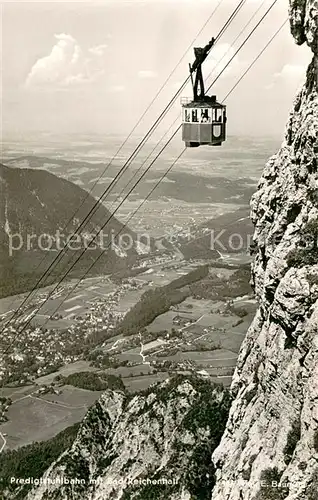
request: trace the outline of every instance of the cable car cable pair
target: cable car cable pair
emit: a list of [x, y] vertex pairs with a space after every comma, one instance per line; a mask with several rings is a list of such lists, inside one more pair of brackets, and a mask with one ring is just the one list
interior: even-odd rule
[[[110, 219], [125, 201], [131, 193], [139, 183], [162, 153], [167, 146], [172, 140], [175, 137], [181, 126], [181, 124], [167, 142], [161, 149], [157, 155], [152, 161], [140, 178], [136, 182], [132, 188], [130, 189], [125, 198], [120, 204], [112, 216], [108, 219], [100, 230], [102, 231]], [[109, 248], [107, 247], [95, 260], [84, 274], [78, 281], [72, 289], [64, 299], [57, 309], [57, 311], [60, 307], [74, 290], [75, 290], [80, 283], [87, 275], [102, 256], [104, 252]], [[274, 0], [273, 4], [270, 7], [245, 40], [236, 52], [236, 53], [227, 64], [227, 66], [222, 70], [221, 75], [223, 72], [230, 63], [235, 56], [247, 41], [261, 23], [271, 9], [278, 0]], [[70, 270], [66, 274], [60, 281], [53, 291], [52, 294], [80, 259], [85, 252], [85, 249], [72, 266]], [[154, 189], [147, 196], [143, 201], [141, 205], [136, 209], [132, 216], [137, 212], [142, 204], [147, 200]], [[24, 325], [20, 333], [22, 333], [28, 325], [32, 319], [32, 318]], [[185, 148], [178, 157], [173, 164], [173, 166], [176, 162], [182, 155], [186, 149]], [[99, 233], [97, 233], [91, 241], [91, 243], [94, 242]], [[259, 55], [250, 66], [249, 70], [252, 66], [260, 56], [261, 54]], [[171, 170], [172, 166], [171, 166], [161, 179]], [[121, 230], [117, 233], [116, 237], [120, 234]], [[154, 188], [161, 182], [160, 180]], [[277, 32], [272, 39], [276, 36], [278, 32]], [[278, 31], [284, 26], [282, 25]], [[248, 71], [248, 69], [244, 74], [244, 76]], [[232, 90], [238, 85], [236, 84]], [[40, 310], [43, 304], [41, 303]], [[266, 45], [268, 46], [270, 42]], [[261, 52], [263, 53], [265, 49]], [[241, 79], [244, 77], [242, 75]]]
[[[187, 149], [186, 146], [178, 156], [168, 168], [162, 176], [153, 187], [148, 194], [136, 209], [129, 215], [128, 219], [124, 223], [124, 227], [129, 223], [155, 190], [176, 164]], [[252, 62], [228, 93], [223, 100], [223, 101], [227, 99], [250, 70], [261, 56], [267, 48], [272, 42], [288, 21], [288, 18], [284, 22], [274, 34], [262, 50]], [[63, 298], [62, 304], [65, 302], [78, 286], [82, 280], [84, 280], [88, 274], [96, 264], [102, 256], [102, 254], [97, 257], [97, 258], [92, 264], [82, 277], [75, 285], [72, 290], [68, 293], [64, 299]], [[158, 158], [162, 152], [175, 136], [179, 129], [177, 129], [172, 136], [161, 150], [155, 159], [154, 159], [149, 167], [149, 169]], [[121, 228], [114, 237], [117, 238], [122, 231]], [[61, 303], [54, 312], [53, 315], [58, 311], [61, 305]], [[135, 184], [137, 185], [139, 181]], [[104, 251], [108, 250], [106, 248]], [[46, 324], [48, 320], [44, 323]]]
[[[146, 170], [139, 179], [130, 190], [111, 216], [107, 220], [98, 233], [94, 236], [90, 242], [90, 244], [94, 242], [96, 238], [115, 214], [120, 207], [125, 201], [130, 194], [135, 188], [154, 163], [162, 153], [167, 146], [175, 136], [181, 127], [181, 124], [158, 154], [151, 163]], [[38, 312], [41, 308], [48, 300], [57, 289], [84, 254], [86, 250], [85, 248], [78, 258], [73, 263], [69, 269], [50, 293], [46, 299], [34, 313], [23, 327], [21, 333], [29, 325], [33, 318]], [[232, 60], [242, 47], [248, 40], [252, 34], [257, 28], [261, 23], [268, 13], [269, 11], [278, 0], [274, 0], [273, 4], [270, 7], [261, 19], [253, 29], [249, 35], [241, 45], [234, 55], [220, 74], [225, 70]], [[95, 264], [95, 262], [84, 275], [75, 286], [72, 291], [74, 290]], [[217, 80], [220, 75], [216, 78]]]
[[[226, 140], [226, 124], [227, 120], [226, 113], [226, 106], [217, 102], [215, 94], [210, 97], [205, 94], [204, 84], [202, 72], [202, 65], [206, 58], [214, 43], [213, 37], [208, 45], [203, 48], [194, 48], [196, 59], [194, 63], [190, 68], [190, 71], [193, 89], [193, 100], [182, 104], [182, 138], [185, 143], [186, 147], [197, 147], [201, 145], [219, 146]], [[229, 64], [246, 43], [260, 24], [277, 2], [277, 0], [274, 0], [260, 20], [229, 61]], [[208, 92], [228, 66], [227, 64], [209, 87]], [[196, 73], [194, 82], [192, 72]], [[197, 92], [200, 85], [200, 93]]]
[[[109, 192], [117, 183], [130, 164], [135, 158], [145, 143], [172, 105], [187, 83], [190, 77], [188, 77], [153, 125], [138, 145], [125, 163], [120, 171], [113, 180], [82, 221], [80, 225], [73, 234], [72, 237], [77, 235], [80, 230], [84, 228], [86, 224], [98, 209], [99, 204]], [[93, 186], [84, 198], [79, 207], [66, 224], [63, 230], [67, 228], [86, 201], [99, 181], [104, 175], [109, 167], [117, 156], [142, 120], [145, 115], [157, 98], [173, 74], [180, 63], [184, 58], [191, 45], [202, 32], [209, 22], [216, 11], [223, 1], [220, 1], [195, 37], [193, 41], [161, 87], [136, 124], [130, 133], [110, 161], [107, 165], [102, 173], [95, 182]], [[35, 291], [39, 288], [44, 278], [48, 278], [53, 268], [57, 266], [63, 257], [63, 253], [67, 253], [68, 247], [65, 245], [59, 252], [25, 298], [8, 321], [4, 325], [0, 333], [13, 321], [21, 309], [31, 297]], [[218, 36], [219, 39], [247, 0], [241, 0], [227, 21], [222, 28]], [[40, 262], [35, 270], [39, 269], [46, 257], [46, 255]]]
[[[142, 141], [138, 145], [110, 184], [96, 202], [92, 208], [83, 220], [72, 236], [74, 236], [85, 226], [87, 222], [94, 214], [98, 208], [99, 204], [119, 180], [122, 175], [128, 168], [130, 164], [140, 151], [146, 141], [155, 129], [178, 96], [188, 82], [190, 77], [188, 77], [183, 84], [170, 101], [164, 110], [144, 137]], [[38, 289], [43, 279], [48, 277], [55, 266], [60, 262], [63, 257], [63, 252], [67, 253], [67, 247], [65, 246], [59, 253], [39, 279], [22, 303], [15, 312], [13, 316], [5, 324], [0, 333], [3, 332], [10, 322], [12, 322], [23, 306], [32, 295], [34, 291]], [[217, 39], [221, 37], [243, 6], [246, 0], [241, 0], [218, 34]], [[198, 34], [197, 37], [207, 24], [207, 20], [203, 27]], [[215, 8], [210, 16], [210, 20], [216, 10]], [[43, 259], [38, 267], [39, 267], [44, 259]], [[159, 96], [160, 90], [157, 95]], [[170, 78], [171, 74], [167, 80]], [[220, 5], [220, 2], [217, 7]]]

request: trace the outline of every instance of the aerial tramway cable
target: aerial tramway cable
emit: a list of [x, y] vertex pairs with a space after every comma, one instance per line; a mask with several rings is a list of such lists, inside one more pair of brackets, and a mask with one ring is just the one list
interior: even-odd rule
[[[149, 170], [175, 136], [181, 127], [181, 124], [173, 134], [154, 159], [150, 164], [142, 175], [129, 191], [126, 196], [117, 207], [113, 214], [109, 217], [102, 227], [95, 236], [91, 239], [89, 244], [93, 243], [96, 238], [108, 223], [109, 221], [125, 201], [141, 180], [146, 174]], [[32, 320], [42, 307], [52, 295], [59, 287], [60, 285], [79, 261], [82, 257], [86, 250], [85, 248], [79, 256], [71, 266], [71, 268], [65, 273], [56, 286], [55, 286], [46, 299], [34, 312], [28, 320], [23, 326], [21, 332], [29, 325]], [[275, 4], [278, 0], [274, 0], [274, 1], [262, 17], [254, 27], [253, 29], [228, 62], [216, 79], [212, 83], [209, 88], [212, 86], [225, 70], [234, 58], [250, 38], [257, 28], [265, 18], [271, 9]], [[64, 300], [68, 299], [67, 298], [84, 278], [96, 263], [107, 249], [107, 247], [88, 269], [83, 277], [80, 279], [72, 290], [67, 296]], [[59, 307], [62, 305], [60, 303]]]
[[[97, 211], [100, 203], [115, 186], [142, 148], [157, 127], [158, 125], [189, 81], [190, 75], [184, 82], [143, 138], [115, 177], [96, 201], [93, 206], [72, 235], [71, 238], [77, 235], [79, 231], [83, 229], [91, 218]], [[84, 204], [88, 197], [113, 161], [127, 142], [145, 115], [157, 98], [185, 56], [191, 46], [207, 25], [223, 0], [220, 1], [212, 12], [207, 20], [175, 67], [169, 75], [129, 135], [112, 158], [100, 176], [86, 196], [75, 213], [66, 224], [64, 229], [66, 229], [75, 216]], [[45, 278], [47, 279], [53, 270], [59, 263], [68, 249], [66, 244], [59, 252], [55, 258], [41, 276], [9, 320], [4, 325], [0, 333], [13, 321], [21, 309], [31, 297], [35, 291], [39, 288]], [[241, 9], [247, 0], [240, 0], [240, 1], [218, 34], [216, 40], [220, 38]], [[38, 269], [46, 258], [46, 255], [40, 262], [36, 269]]]
[[[145, 143], [151, 135], [177, 98], [187, 84], [190, 79], [189, 75], [168, 104], [130, 156], [113, 180], [96, 202], [82, 221], [80, 225], [71, 236], [71, 238], [75, 236], [82, 229], [86, 226], [86, 224], [99, 208], [99, 204], [117, 183], [140, 151]], [[31, 297], [34, 291], [38, 289], [44, 278], [48, 278], [54, 267], [60, 262], [63, 257], [63, 252], [67, 253], [67, 244], [59, 253], [39, 279], [27, 296], [22, 302], [13, 315], [4, 325], [0, 333], [15, 319], [21, 309]], [[220, 39], [220, 38], [236, 16], [247, 0], [241, 0], [232, 13], [216, 37], [216, 41]], [[145, 112], [143, 116], [145, 115], [147, 111], [164, 87], [175, 70], [174, 69]], [[198, 37], [206, 26], [221, 2], [219, 3], [201, 29], [197, 36]], [[83, 205], [88, 197], [88, 194], [81, 205]], [[183, 57], [180, 61], [185, 57], [186, 52]], [[39, 266], [44, 261], [42, 260]], [[139, 124], [142, 118], [140, 118]], [[130, 135], [134, 132], [132, 131]]]
[[[179, 126], [149, 165], [146, 170], [129, 191], [125, 198], [117, 208], [116, 211], [131, 193], [149, 170], [178, 132], [181, 126]], [[237, 50], [233, 57], [229, 61], [218, 77], [223, 73], [226, 68], [241, 49], [250, 38], [257, 28], [265, 18], [271, 9], [278, 0], [274, 0], [274, 1], [258, 23], [256, 25]], [[87, 270], [83, 276], [78, 281], [56, 310], [58, 310], [65, 301], [87, 275], [100, 258], [107, 249], [107, 247], [97, 258], [91, 266]], [[164, 177], [171, 170], [172, 166], [171, 165], [167, 171], [154, 187], [129, 219], [130, 220], [145, 202]], [[243, 75], [240, 80], [247, 74], [249, 70], [255, 63], [266, 48], [276, 36], [286, 22], [286, 20], [266, 46], [253, 62]], [[27, 327], [44, 304], [41, 304], [40, 308], [32, 316], [23, 326], [21, 331], [16, 333], [18, 334], [22, 333]], [[54, 293], [61, 283], [70, 271], [70, 269], [54, 289], [51, 293]], [[182, 155], [186, 149], [186, 147], [180, 154], [173, 164], [174, 165]], [[16, 335], [4, 352], [5, 354], [13, 343]], [[73, 266], [79, 261], [85, 251], [85, 249], [75, 262]], [[109, 220], [107, 220], [101, 230], [105, 227]], [[93, 237], [93, 242], [98, 234]], [[120, 230], [116, 236], [122, 231]], [[233, 91], [231, 90], [228, 96]], [[233, 89], [237, 86], [238, 82]], [[44, 303], [49, 299], [47, 298]]]
[[[287, 18], [266, 44], [262, 50], [254, 59], [235, 84], [227, 94], [224, 98], [222, 102], [224, 102], [232, 93], [258, 60], [286, 24], [288, 20]], [[145, 198], [124, 223], [124, 227], [129, 223], [159, 185], [172, 169], [182, 156], [187, 149], [188, 148], [184, 148], [178, 156], [169, 167], [156, 183]], [[84, 278], [85, 279], [87, 275], [99, 259], [102, 257], [102, 253], [94, 262], [79, 281], [75, 285], [55, 311], [52, 313], [54, 314], [58, 311], [61, 306], [74, 291]], [[149, 166], [149, 169], [160, 155], [165, 148], [171, 141], [177, 132], [176, 130], [171, 138], [167, 142]], [[122, 232], [122, 228], [116, 235], [116, 237]], [[104, 251], [108, 250], [106, 248]]]
[[252, 62], [241, 76], [234, 86], [231, 89], [224, 98], [222, 102], [224, 102], [235, 89], [253, 66], [265, 51], [285, 25], [288, 21], [288, 18], [286, 18], [282, 25], [278, 29], [267, 43], [262, 50]]
[[[170, 131], [179, 118], [179, 114], [170, 126], [145, 159], [135, 172], [130, 180], [126, 184], [122, 189], [118, 197], [119, 199], [123, 195], [125, 190], [128, 186], [134, 179], [139, 173], [143, 167], [147, 162], [158, 146]], [[215, 64], [208, 76], [207, 81], [211, 75], [214, 71], [217, 68], [224, 58], [229, 52], [239, 38], [255, 17], [257, 14], [267, 1], [268, 0], [263, 0], [256, 10], [252, 15], [249, 20], [242, 29], [230, 45], [219, 61]], [[109, 210], [112, 211], [113, 203]]]

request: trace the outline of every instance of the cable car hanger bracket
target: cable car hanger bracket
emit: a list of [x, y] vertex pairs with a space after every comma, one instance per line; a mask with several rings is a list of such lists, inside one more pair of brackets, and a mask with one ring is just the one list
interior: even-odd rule
[[[189, 64], [190, 73], [192, 86], [193, 90], [194, 101], [197, 101], [205, 99], [205, 90], [203, 77], [202, 70], [202, 66], [215, 42], [215, 38], [212, 38], [208, 44], [203, 48], [198, 47], [194, 48], [194, 52], [196, 58], [193, 64]], [[193, 78], [193, 74], [195, 71], [195, 81]], [[200, 88], [200, 93], [198, 93], [198, 88]]]

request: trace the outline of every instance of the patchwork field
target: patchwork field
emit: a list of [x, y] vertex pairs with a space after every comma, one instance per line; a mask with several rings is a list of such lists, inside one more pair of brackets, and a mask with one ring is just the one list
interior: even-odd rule
[[13, 449], [37, 441], [47, 440], [54, 436], [65, 428], [81, 420], [86, 413], [88, 408], [96, 401], [101, 393], [83, 390], [68, 386], [63, 386], [61, 394], [39, 396], [32, 393], [19, 400], [12, 404], [8, 411], [9, 421], [1, 425], [0, 429], [6, 440], [6, 448]]
[[68, 364], [64, 366], [56, 372], [45, 375], [36, 379], [35, 382], [39, 385], [46, 385], [51, 384], [56, 376], [59, 375], [66, 377], [74, 373], [86, 371], [97, 371], [97, 369], [91, 366], [89, 362], [84, 360], [80, 360], [73, 363]]
[[163, 372], [158, 374], [144, 376], [128, 377], [123, 380], [126, 387], [129, 392], [137, 392], [146, 389], [151, 385], [155, 383], [163, 381], [169, 377], [168, 373]]
[[[104, 342], [102, 349], [103, 353], [115, 358], [117, 362], [124, 364], [128, 362], [128, 366], [104, 369], [107, 374], [120, 377], [129, 393], [139, 391], [147, 388], [152, 384], [168, 378], [170, 372], [176, 373], [195, 372], [211, 377], [212, 381], [229, 386], [236, 362], [239, 348], [256, 309], [255, 301], [248, 296], [233, 299], [233, 307], [244, 309], [244, 315], [241, 319], [235, 312], [226, 310], [226, 302], [221, 300], [212, 300], [189, 297], [163, 314], [158, 316], [147, 328], [147, 336], [125, 337], [121, 334], [113, 337]], [[50, 385], [57, 375], [67, 376], [75, 373], [91, 371], [98, 373], [102, 368], [92, 367], [89, 361], [81, 360], [64, 366], [58, 371], [36, 379], [37, 386], [15, 387], [4, 388], [3, 395], [11, 398], [13, 402], [7, 413], [9, 421], [0, 426], [7, 448], [15, 448], [36, 441], [49, 439], [65, 428], [81, 420], [91, 404], [98, 399], [100, 392], [84, 390], [69, 386], [63, 386], [61, 394], [51, 394], [39, 395], [35, 393], [39, 386]], [[100, 302], [107, 304], [109, 294], [119, 291], [118, 300], [110, 302], [110, 311], [124, 314], [138, 302], [143, 293], [153, 287], [165, 285], [196, 268], [201, 262], [174, 261], [168, 264], [153, 265], [150, 269], [133, 279], [142, 286], [138, 289], [121, 287], [105, 278], [85, 280], [64, 302], [59, 312], [63, 318], [50, 320], [47, 326], [62, 328], [67, 324], [73, 324], [82, 316], [88, 312], [92, 313]], [[36, 319], [37, 324], [52, 314], [69, 291], [65, 288], [45, 305]], [[233, 271], [229, 269], [214, 269], [210, 273], [227, 280]], [[10, 308], [10, 300], [2, 299], [0, 305], [4, 312]], [[21, 296], [15, 298], [15, 304], [21, 300]], [[137, 340], [137, 344], [132, 348], [132, 342]], [[158, 332], [166, 332], [158, 337]]]
[[[98, 301], [102, 301], [109, 294], [116, 291], [117, 286], [106, 277], [100, 277], [98, 278], [88, 278], [79, 284], [74, 291], [69, 293], [70, 288], [75, 285], [78, 281], [72, 281], [61, 291], [56, 293], [44, 304], [31, 322], [35, 326], [41, 326], [45, 324], [45, 328], [64, 329], [71, 326], [76, 318], [91, 311]], [[0, 324], [8, 319], [14, 310], [18, 308], [27, 294], [23, 294], [12, 297], [0, 299]], [[29, 306], [27, 310], [21, 316], [21, 320], [23, 320], [34, 311], [45, 298], [52, 287], [48, 287], [43, 289], [37, 299], [37, 302]], [[53, 320], [49, 319], [58, 309], [59, 319]]]

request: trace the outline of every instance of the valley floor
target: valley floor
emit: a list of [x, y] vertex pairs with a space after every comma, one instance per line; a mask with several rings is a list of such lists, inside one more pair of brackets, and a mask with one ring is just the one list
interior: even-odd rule
[[[8, 365], [1, 370], [16, 374], [2, 391], [2, 396], [12, 400], [5, 413], [7, 420], [0, 425], [0, 449], [14, 449], [33, 442], [49, 439], [65, 428], [81, 420], [89, 407], [100, 397], [101, 391], [87, 390], [69, 385], [57, 385], [56, 377], [91, 371], [97, 374], [106, 373], [121, 378], [127, 391], [134, 392], [148, 388], [152, 384], [163, 380], [173, 373], [198, 373], [224, 385], [229, 386], [241, 343], [257, 307], [252, 296], [242, 296], [237, 290], [237, 297], [228, 301], [223, 297], [217, 300], [194, 297], [190, 295], [181, 303], [171, 307], [169, 311], [156, 317], [143, 331], [141, 335], [114, 335], [116, 325], [137, 302], [145, 291], [165, 285], [197, 268], [203, 261], [170, 260], [165, 263], [155, 264], [136, 277], [123, 280], [121, 284], [115, 284], [107, 276], [84, 280], [73, 293], [69, 293], [70, 283], [61, 289], [52, 300], [48, 301], [32, 322], [32, 326], [20, 340], [20, 345], [6, 359]], [[93, 334], [106, 328], [109, 335], [97, 348], [107, 357], [107, 365], [89, 360], [79, 352], [74, 354], [70, 347], [81, 341], [83, 331]], [[29, 373], [26, 364], [23, 371], [17, 372], [16, 367], [21, 357], [22, 361], [27, 351], [29, 358], [44, 359], [36, 374]], [[2, 323], [10, 316], [10, 309], [18, 307], [23, 295], [0, 300]], [[228, 281], [236, 270], [211, 266], [209, 279]], [[23, 312], [22, 322], [46, 296], [44, 289], [36, 302]], [[57, 316], [52, 313], [67, 296]], [[14, 333], [12, 329], [6, 332], [8, 342]], [[240, 317], [237, 312], [244, 309], [244, 316]]]

